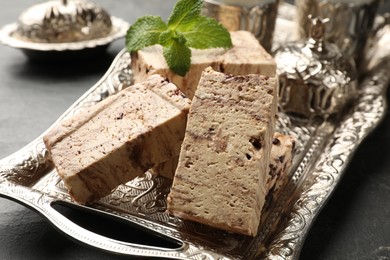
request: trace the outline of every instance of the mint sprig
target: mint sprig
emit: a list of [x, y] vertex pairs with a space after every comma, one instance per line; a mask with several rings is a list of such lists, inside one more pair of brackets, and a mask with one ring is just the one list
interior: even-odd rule
[[191, 65], [191, 52], [190, 48], [200, 49], [217, 48], [230, 48], [232, 44], [229, 32], [220, 24], [215, 20], [209, 17], [202, 16], [201, 12], [203, 0], [179, 0], [176, 4], [166, 24], [159, 16], [145, 16], [138, 19], [129, 29], [126, 36], [126, 47], [129, 52], [133, 52], [152, 45], [159, 44], [163, 46], [163, 55], [170, 69], [176, 74], [184, 77]]

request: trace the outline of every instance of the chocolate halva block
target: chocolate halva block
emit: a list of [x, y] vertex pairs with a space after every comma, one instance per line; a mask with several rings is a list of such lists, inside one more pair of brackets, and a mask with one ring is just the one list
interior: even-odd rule
[[[269, 177], [267, 185], [267, 190], [277, 189], [285, 183], [285, 178], [291, 167], [294, 154], [295, 140], [292, 136], [279, 133], [275, 132], [273, 139], [271, 150], [270, 160], [269, 167]], [[179, 156], [173, 158], [150, 169], [150, 172], [155, 175], [161, 176], [169, 179], [173, 179], [175, 174], [178, 163]]]
[[172, 82], [190, 98], [192, 98], [198, 85], [201, 74], [205, 68], [210, 66], [215, 70], [236, 75], [257, 74], [274, 77], [276, 74], [276, 63], [270, 54], [268, 54], [255, 37], [249, 31], [238, 31], [231, 32], [231, 36], [233, 47], [229, 49], [218, 48], [202, 50], [192, 49], [191, 66], [187, 74], [183, 77], [175, 74], [169, 69], [164, 57], [162, 47], [159, 45], [150, 46], [139, 51], [132, 53], [132, 60], [131, 67], [134, 72], [134, 78], [135, 82], [141, 82], [150, 75], [155, 74], [159, 74], [167, 78]]
[[43, 138], [52, 160], [59, 175], [75, 201], [84, 204], [101, 198], [111, 193], [118, 185], [123, 184], [142, 174], [152, 167], [178, 155], [184, 134], [190, 101], [175, 85], [158, 75], [154, 75], [142, 83], [130, 86], [100, 102], [86, 110], [68, 119], [61, 122], [48, 132]]
[[267, 183], [269, 176], [269, 163], [274, 131], [275, 116], [277, 108], [277, 101], [275, 97], [276, 87], [275, 78], [254, 74], [242, 76], [235, 76], [214, 71], [208, 67], [202, 75], [190, 109], [187, 126], [172, 187], [167, 199], [167, 209], [169, 213], [181, 218], [205, 224], [228, 231], [252, 236], [256, 235], [258, 228], [267, 190]]
[[272, 147], [271, 152], [269, 166], [269, 178], [267, 184], [267, 188], [268, 192], [275, 191], [281, 187], [285, 185], [289, 178], [288, 173], [290, 172], [295, 151], [295, 138], [289, 135], [286, 135], [276, 132], [273, 137]]

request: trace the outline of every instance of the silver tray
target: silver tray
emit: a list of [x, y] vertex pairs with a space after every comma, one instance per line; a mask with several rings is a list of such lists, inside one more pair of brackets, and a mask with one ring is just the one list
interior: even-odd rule
[[[280, 114], [277, 124], [278, 131], [295, 136], [298, 141], [297, 152], [294, 159], [288, 182], [264, 209], [258, 236], [250, 237], [231, 234], [202, 225], [172, 217], [165, 213], [166, 205], [166, 197], [169, 192], [171, 181], [162, 177], [154, 177], [149, 173], [117, 188], [112, 194], [91, 205], [81, 206], [72, 201], [50, 162], [41, 136], [22, 149], [0, 161], [0, 196], [14, 200], [35, 210], [48, 220], [59, 230], [69, 237], [98, 249], [122, 255], [156, 257], [180, 259], [298, 259], [303, 242], [313, 221], [323, 207], [335, 188], [352, 157], [354, 152], [365, 137], [381, 122], [387, 107], [385, 93], [390, 81], [388, 51], [383, 55], [384, 46], [389, 46], [388, 32], [372, 40], [372, 48], [369, 65], [364, 72], [364, 78], [359, 86], [360, 93], [355, 102], [339, 119], [318, 124], [301, 125], [293, 123], [286, 115]], [[173, 247], [161, 247], [124, 242], [97, 234], [78, 225], [54, 208], [59, 204], [91, 212], [90, 218], [96, 215], [103, 215], [110, 219], [137, 226], [142, 230], [172, 242]], [[102, 79], [69, 108], [57, 121], [71, 116], [132, 84], [133, 73], [130, 69], [130, 55], [125, 51], [121, 51]], [[278, 17], [279, 24], [285, 29], [289, 28], [288, 18]], [[279, 25], [276, 30], [282, 30]], [[284, 36], [282, 32], [276, 34]]]

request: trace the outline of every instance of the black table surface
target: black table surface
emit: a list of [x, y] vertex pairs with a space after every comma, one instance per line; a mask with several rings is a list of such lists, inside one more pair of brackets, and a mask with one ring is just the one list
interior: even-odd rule
[[[300, 259], [390, 259], [390, 115], [387, 115], [379, 127], [373, 131], [358, 149], [335, 192], [313, 225], [304, 244]], [[37, 137], [53, 123], [65, 110], [102, 77], [116, 55], [124, 46], [124, 38], [110, 45], [106, 54], [93, 58], [88, 62], [48, 64], [33, 62], [27, 59], [22, 52], [3, 45], [0, 46], [0, 158], [7, 156], [23, 147]], [[0, 259], [115, 259], [120, 257], [78, 244], [59, 233], [48, 222], [35, 212], [10, 200], [0, 198]], [[131, 22], [145, 14], [161, 15], [165, 19], [172, 8], [174, 1], [142, 0], [96, 0], [111, 14]], [[14, 22], [23, 10], [40, 1], [32, 0], [2, 0], [0, 12], [0, 25]]]

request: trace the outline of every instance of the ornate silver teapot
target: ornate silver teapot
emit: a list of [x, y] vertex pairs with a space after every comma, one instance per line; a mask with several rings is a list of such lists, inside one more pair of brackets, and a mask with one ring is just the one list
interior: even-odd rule
[[311, 18], [310, 35], [309, 39], [304, 42], [298, 42], [288, 43], [276, 50], [275, 57], [280, 84], [279, 93], [279, 102], [281, 110], [297, 118], [311, 120], [315, 118], [327, 119], [329, 117], [342, 111], [348, 103], [355, 99], [357, 95], [357, 82], [358, 76], [354, 59], [345, 57], [337, 46], [324, 40], [325, 28], [324, 23], [327, 20], [322, 20], [318, 18]]

